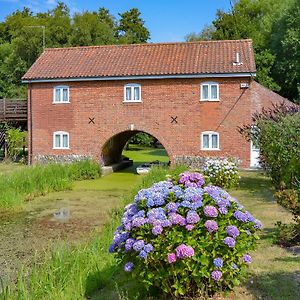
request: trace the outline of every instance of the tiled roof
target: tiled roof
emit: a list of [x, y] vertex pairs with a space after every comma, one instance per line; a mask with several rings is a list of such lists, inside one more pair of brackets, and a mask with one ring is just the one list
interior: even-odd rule
[[[53, 48], [45, 49], [41, 55], [22, 78], [24, 80], [50, 79], [91, 78], [123, 77], [134, 76], [190, 75], [203, 74], [238, 73], [254, 73], [256, 70], [252, 45], [252, 40], [227, 40], [225, 41], [207, 41], [183, 43], [167, 43], [151, 44], [95, 46], [66, 48]], [[241, 65], [234, 65], [237, 51], [240, 55]]]

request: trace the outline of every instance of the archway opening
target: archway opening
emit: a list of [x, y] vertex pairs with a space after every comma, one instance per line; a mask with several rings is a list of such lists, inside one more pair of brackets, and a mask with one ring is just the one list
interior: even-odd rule
[[117, 134], [110, 138], [105, 144], [102, 150], [102, 163], [106, 166], [114, 166], [114, 170], [125, 168], [131, 172], [136, 172], [137, 168], [145, 164], [156, 165], [167, 165], [169, 161], [168, 153], [160, 141], [155, 137], [145, 132], [136, 130], [126, 131]]

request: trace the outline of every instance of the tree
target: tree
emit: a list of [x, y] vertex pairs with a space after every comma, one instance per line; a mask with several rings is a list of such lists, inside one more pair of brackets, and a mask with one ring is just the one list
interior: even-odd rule
[[205, 41], [212, 40], [213, 36], [214, 33], [216, 29], [214, 26], [215, 25], [205, 25], [201, 32], [199, 33], [192, 33], [188, 34], [185, 38], [185, 40], [189, 42], [196, 41]]
[[128, 43], [132, 44], [141, 43], [145, 43], [149, 40], [150, 36], [150, 34], [148, 30], [144, 25], [144, 21], [140, 16], [141, 14], [137, 8], [134, 8], [130, 10], [121, 14], [119, 14], [120, 18], [118, 29], [118, 37], [121, 43]]
[[276, 81], [281, 87], [281, 94], [290, 99], [295, 99], [299, 104], [300, 100], [300, 1], [295, 0], [291, 6], [282, 17], [279, 21], [274, 23], [271, 41], [271, 48], [276, 54], [276, 61], [273, 70], [273, 74]]

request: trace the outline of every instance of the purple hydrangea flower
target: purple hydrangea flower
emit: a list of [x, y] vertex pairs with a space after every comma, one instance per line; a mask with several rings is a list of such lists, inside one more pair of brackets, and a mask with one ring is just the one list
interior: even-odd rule
[[167, 257], [168, 263], [170, 264], [176, 262], [177, 258], [175, 253], [169, 253]]
[[235, 211], [233, 215], [238, 221], [240, 221], [244, 223], [248, 221], [248, 216], [244, 213], [240, 211]]
[[171, 202], [167, 204], [166, 207], [167, 211], [172, 212], [176, 212], [177, 211], [177, 207], [176, 203], [172, 202]]
[[125, 264], [124, 269], [126, 272], [131, 272], [133, 268], [134, 264], [131, 262], [129, 262]]
[[235, 246], [235, 242], [236, 243], [234, 238], [230, 237], [225, 237], [223, 241], [225, 245], [226, 244], [228, 247], [233, 248]]
[[204, 225], [206, 228], [210, 233], [214, 232], [218, 230], [218, 225], [216, 221], [212, 220], [207, 220]]
[[141, 250], [139, 254], [139, 257], [143, 259], [146, 259], [148, 254], [146, 251], [142, 250]]
[[186, 244], [182, 244], [177, 247], [176, 246], [175, 253], [176, 251], [176, 256], [181, 259], [188, 257], [192, 257], [194, 254], [194, 249], [190, 246], [184, 245]]
[[190, 224], [186, 225], [185, 227], [188, 231], [192, 231], [194, 229], [194, 225]]
[[140, 227], [146, 223], [146, 219], [143, 217], [138, 217], [134, 219], [133, 219], [132, 223], [132, 227]]
[[224, 215], [226, 215], [228, 212], [227, 208], [224, 206], [225, 207], [222, 206], [220, 207], [219, 208], [219, 212]]
[[196, 213], [198, 212], [192, 211], [188, 211], [186, 219], [187, 223], [191, 224], [195, 224], [199, 222], [200, 218], [198, 214]]
[[152, 244], [147, 244], [145, 245], [143, 250], [147, 253], [151, 253], [149, 252], [153, 251], [153, 247]]
[[132, 249], [133, 245], [134, 244], [136, 240], [132, 238], [130, 238], [126, 240], [125, 245], [125, 250], [126, 250], [128, 251]]
[[231, 226], [227, 226], [226, 229], [227, 234], [232, 237], [235, 238], [240, 235], [240, 233], [237, 227], [233, 225], [229, 225]]
[[223, 260], [221, 258], [217, 258], [213, 260], [214, 266], [218, 268], [222, 268], [223, 266]]
[[254, 223], [255, 223], [253, 227], [255, 228], [253, 229], [260, 229], [258, 230], [262, 229], [263, 225], [262, 222], [256, 219], [255, 218]]
[[139, 252], [143, 249], [145, 245], [143, 240], [139, 240], [135, 242], [132, 247], [134, 251], [135, 250], [137, 252]]
[[160, 235], [163, 231], [163, 227], [159, 225], [155, 226], [152, 228], [152, 233], [155, 235]]
[[164, 227], [171, 227], [172, 226], [172, 222], [168, 219], [166, 220], [161, 221], [161, 226]]
[[251, 264], [252, 260], [251, 256], [247, 254], [245, 254], [242, 258], [242, 260], [244, 263]]
[[232, 264], [231, 268], [234, 270], [237, 270], [238, 268], [239, 267], [235, 264]]
[[255, 219], [251, 214], [250, 212], [246, 211], [244, 214], [247, 219], [248, 222], [254, 222], [255, 220]]
[[175, 213], [170, 213], [172, 214], [169, 214], [170, 221], [171, 221], [173, 225], [179, 225], [184, 226], [186, 225], [186, 221], [184, 217], [179, 214]]
[[205, 216], [210, 217], [217, 217], [218, 215], [218, 211], [216, 207], [212, 206], [205, 206], [204, 208], [204, 212]]
[[211, 278], [216, 281], [219, 281], [220, 280], [222, 276], [222, 272], [218, 270], [214, 270], [211, 274]]

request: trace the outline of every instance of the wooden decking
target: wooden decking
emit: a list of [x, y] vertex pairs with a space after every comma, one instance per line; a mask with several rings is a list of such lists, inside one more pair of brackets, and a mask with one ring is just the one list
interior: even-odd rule
[[27, 100], [23, 99], [16, 99], [12, 100], [8, 99], [0, 99], [0, 123], [3, 122], [18, 122], [22, 121], [23, 122], [27, 121]]

